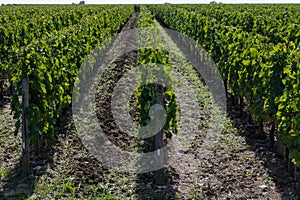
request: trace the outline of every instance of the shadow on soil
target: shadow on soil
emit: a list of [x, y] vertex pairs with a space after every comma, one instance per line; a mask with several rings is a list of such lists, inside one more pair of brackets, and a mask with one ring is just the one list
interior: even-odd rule
[[18, 161], [14, 168], [7, 173], [7, 177], [3, 180], [4, 184], [2, 194], [0, 191], [0, 199], [11, 199], [15, 200], [17, 199], [21, 200], [29, 198], [35, 190], [36, 183], [42, 175], [46, 174], [47, 167], [50, 166], [51, 168], [53, 161], [53, 152], [52, 148], [47, 150], [42, 150], [39, 156], [31, 156], [30, 166], [31, 170], [30, 175], [26, 176], [22, 176], [22, 156]]
[[[46, 173], [46, 166], [52, 163], [52, 159], [53, 151], [45, 151], [45, 150], [41, 152], [40, 156], [32, 156], [30, 165], [31, 167], [31, 172], [29, 176], [22, 176], [22, 156], [17, 160], [15, 165], [11, 170], [7, 171], [1, 171], [1, 175], [5, 173], [5, 178], [1, 179], [3, 191], [0, 191], [0, 199], [26, 199], [31, 196], [35, 188], [35, 182], [38, 181], [39, 177]], [[0, 110], [7, 106], [9, 106], [10, 100], [9, 96], [4, 96], [0, 102]], [[9, 150], [4, 149], [3, 155], [5, 160], [12, 160]], [[12, 149], [16, 148], [20, 148], [19, 146], [13, 147], [12, 145]], [[7, 134], [15, 134], [11, 130], [10, 132], [12, 132]]]
[[179, 178], [179, 176], [174, 169], [170, 168], [164, 168], [163, 170], [166, 177], [166, 183], [162, 185], [159, 186], [154, 184], [154, 172], [150, 172], [141, 174], [138, 174], [137, 179], [136, 181], [137, 185], [136, 193], [139, 199], [143, 200], [147, 199], [168, 200], [176, 199], [176, 195], [178, 191], [175, 187], [175, 182], [177, 182], [173, 179]]
[[[147, 199], [156, 199], [163, 200], [167, 199], [169, 200], [176, 199], [176, 195], [178, 191], [175, 187], [176, 182], [178, 182], [179, 176], [177, 172], [173, 168], [169, 167], [162, 168], [164, 169], [145, 173], [140, 173], [137, 175], [136, 184], [137, 185], [136, 192], [138, 199], [144, 200]], [[144, 153], [151, 152], [155, 151], [156, 150], [154, 146], [155, 140], [155, 136], [153, 136], [148, 138], [144, 139], [144, 142], [141, 148]], [[156, 179], [162, 182], [159, 184], [154, 180]]]
[[[233, 125], [238, 129], [244, 132], [242, 136], [246, 138], [247, 145], [249, 145], [251, 150], [255, 152], [256, 157], [258, 157], [262, 162], [276, 186], [276, 190], [281, 194], [281, 199], [300, 199], [300, 179], [296, 177], [294, 173], [289, 171], [287, 163], [281, 156], [277, 154], [275, 147], [270, 147], [270, 141], [268, 135], [262, 132], [258, 124], [252, 122], [250, 115], [247, 109], [244, 106], [243, 111], [239, 111], [240, 109], [234, 106], [232, 98], [228, 98], [227, 106], [229, 118], [233, 121]], [[264, 123], [264, 132], [268, 132], [270, 128], [270, 125]]]

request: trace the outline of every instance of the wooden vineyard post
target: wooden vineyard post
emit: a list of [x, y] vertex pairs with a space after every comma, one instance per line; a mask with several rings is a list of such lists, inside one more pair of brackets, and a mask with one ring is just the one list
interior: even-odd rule
[[[161, 129], [155, 136], [155, 148], [158, 152], [158, 157], [156, 162], [160, 167], [163, 162], [164, 162], [163, 157], [163, 156], [160, 150], [163, 146], [163, 129]], [[154, 180], [156, 185], [163, 185], [165, 182], [164, 169], [162, 168], [163, 169], [156, 170], [154, 174]], [[163, 106], [163, 86], [161, 85], [157, 85], [156, 89], [157, 91], [157, 101], [156, 103]], [[157, 121], [155, 124], [157, 125], [155, 126], [159, 126], [160, 122]], [[158, 119], [156, 118], [156, 120], [160, 120]]]
[[30, 172], [30, 165], [29, 167], [30, 156], [29, 141], [30, 143], [28, 132], [28, 119], [25, 118], [25, 110], [29, 105], [29, 81], [27, 77], [22, 79], [22, 153], [23, 151], [22, 160], [22, 171], [23, 175], [28, 175]]

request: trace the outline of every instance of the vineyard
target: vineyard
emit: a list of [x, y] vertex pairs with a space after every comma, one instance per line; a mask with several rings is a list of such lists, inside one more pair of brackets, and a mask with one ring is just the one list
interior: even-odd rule
[[[222, 5], [181, 5], [166, 4], [158, 5], [1, 5], [0, 11], [0, 199], [300, 199], [299, 165], [300, 157], [300, 5]], [[105, 165], [113, 160], [119, 165], [130, 159], [130, 165], [124, 165], [125, 171]], [[135, 159], [122, 152], [130, 152], [134, 155], [152, 155], [151, 160]], [[170, 144], [179, 150], [178, 155], [163, 149]], [[181, 145], [182, 140], [190, 142], [184, 149]], [[129, 169], [148, 169], [132, 173]], [[118, 147], [119, 153], [113, 152], [112, 145]], [[207, 144], [207, 140], [215, 141]]]

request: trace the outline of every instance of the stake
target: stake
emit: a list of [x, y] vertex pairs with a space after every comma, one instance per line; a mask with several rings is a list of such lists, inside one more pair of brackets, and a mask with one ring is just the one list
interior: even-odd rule
[[[163, 146], [163, 130], [162, 128], [155, 136], [155, 149], [158, 150], [158, 155], [157, 163], [161, 166], [164, 160], [163, 161], [163, 156], [161, 152], [160, 154], [160, 150]], [[164, 172], [162, 167], [162, 169], [156, 170], [154, 176], [155, 176], [154, 179], [156, 185], [163, 185], [165, 182]], [[157, 104], [163, 105], [163, 86], [161, 85], [157, 85], [156, 89], [157, 91]], [[157, 122], [156, 125], [158, 125], [161, 123]], [[155, 119], [158, 120], [160, 119]]]
[[27, 77], [22, 79], [22, 149], [23, 153], [22, 160], [22, 172], [25, 176], [29, 174], [30, 172], [30, 168], [29, 164], [30, 156], [29, 142], [30, 142], [28, 134], [28, 119], [25, 118], [25, 110], [29, 105], [29, 81]]

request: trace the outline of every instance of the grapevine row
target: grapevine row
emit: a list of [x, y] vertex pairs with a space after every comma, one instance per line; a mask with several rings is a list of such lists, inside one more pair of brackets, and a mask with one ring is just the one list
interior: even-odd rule
[[[140, 14], [139, 23], [139, 27], [142, 32], [144, 31], [146, 32], [139, 35], [139, 40], [141, 44], [139, 50], [139, 65], [144, 65], [156, 72], [153, 74], [159, 74], [167, 80], [169, 80], [169, 84], [165, 82], [166, 85], [172, 85], [173, 78], [169, 68], [170, 67], [169, 58], [169, 52], [163, 49], [164, 43], [159, 36], [159, 30], [155, 27], [154, 20], [153, 22], [154, 17], [149, 10], [144, 7], [143, 8]], [[152, 81], [160, 81], [155, 78], [151, 76], [152, 72], [144, 73], [140, 73], [140, 79], [145, 81], [144, 85], [143, 85], [137, 90], [138, 98], [138, 106], [140, 109], [140, 121], [143, 126], [145, 126], [150, 122], [149, 113], [150, 107], [157, 103], [158, 99], [158, 89], [162, 87], [163, 99], [161, 103], [164, 107], [166, 111], [167, 117], [164, 129], [166, 133], [166, 137], [171, 138], [173, 133], [177, 134], [178, 128], [176, 116], [178, 111], [178, 107], [176, 104], [176, 98], [175, 94], [171, 90], [171, 88], [163, 87], [155, 84], [151, 84]], [[147, 33], [149, 30], [149, 36]], [[159, 46], [155, 48], [153, 46]]]
[[[163, 121], [163, 116], [160, 112], [154, 119], [150, 117], [150, 108], [155, 105], [158, 104], [162, 105], [166, 112], [166, 121], [157, 134], [155, 130], [150, 129], [149, 133], [155, 133], [155, 135], [146, 139], [151, 146], [149, 150], [153, 151], [157, 150], [158, 152], [165, 146], [166, 138], [171, 138], [173, 134], [177, 134], [178, 130], [177, 118], [178, 112], [178, 107], [176, 103], [176, 96], [168, 86], [173, 86], [172, 82], [174, 82], [170, 69], [169, 56], [169, 52], [163, 49], [164, 42], [159, 31], [154, 22], [154, 17], [148, 9], [143, 6], [139, 15], [139, 23], [138, 25], [139, 29], [138, 40], [139, 44], [138, 57], [138, 65], [145, 67], [146, 70], [138, 70], [139, 79], [141, 86], [136, 89], [137, 97], [137, 105], [139, 109], [139, 122], [141, 126], [145, 126], [149, 125], [150, 121], [154, 120], [155, 126], [159, 126], [160, 122]], [[154, 172], [155, 184], [164, 184], [166, 180], [163, 169], [161, 169]], [[159, 165], [162, 163], [165, 156], [161, 155], [155, 162]], [[164, 85], [157, 84], [155, 83], [164, 83]], [[158, 109], [153, 111], [158, 113]]]
[[102, 9], [91, 7], [81, 8], [83, 7], [73, 7], [67, 6], [63, 7], [57, 6], [44, 7], [18, 6], [13, 7], [1, 7], [2, 14], [0, 18], [0, 61], [1, 59], [0, 68], [0, 100], [3, 95], [4, 85], [11, 79], [11, 75], [14, 73], [19, 57], [20, 50], [30, 44], [32, 40], [52, 35], [56, 32], [75, 24], [81, 23], [86, 16], [93, 15], [102, 12]]
[[29, 104], [25, 111], [25, 116], [29, 123], [29, 135], [31, 139], [37, 139], [40, 135], [44, 135], [47, 142], [51, 142], [54, 136], [54, 128], [59, 125], [59, 119], [63, 110], [71, 105], [72, 88], [79, 68], [84, 59], [96, 46], [116, 33], [131, 15], [133, 11], [130, 6], [116, 6], [105, 9], [99, 6], [100, 11], [92, 15], [88, 15], [81, 23], [69, 26], [67, 28], [44, 35], [40, 38], [33, 39], [28, 45], [22, 47], [18, 53], [18, 60], [13, 78], [16, 87], [11, 103], [12, 109], [14, 113], [14, 118], [18, 119], [17, 128], [20, 126], [22, 109], [21, 102], [19, 97], [22, 93], [21, 80], [26, 76], [29, 80], [29, 91], [30, 95]]
[[241, 27], [227, 26], [202, 14], [198, 14], [197, 10], [188, 11], [179, 7], [166, 5], [162, 6], [149, 6], [158, 19], [169, 27], [187, 35], [193, 38], [209, 52], [219, 68], [230, 93], [247, 101], [251, 114], [256, 121], [273, 123], [277, 125], [280, 136], [289, 150], [289, 154], [295, 164], [300, 162], [300, 69], [299, 63], [300, 59], [299, 45], [293, 41], [284, 40], [285, 42], [273, 44], [265, 37], [261, 35], [245, 31]]
[[185, 10], [193, 12], [196, 11], [197, 14], [201, 14], [212, 19], [213, 20], [224, 25], [238, 27], [247, 32], [256, 34], [260, 34], [263, 36], [268, 37], [268, 42], [276, 44], [281, 42], [292, 41], [296, 44], [300, 42], [299, 40], [300, 34], [300, 26], [299, 22], [300, 14], [297, 10], [295, 6], [289, 6], [285, 5], [283, 10], [282, 6], [258, 6], [254, 5], [248, 6], [235, 5], [225, 6], [220, 6], [216, 5], [210, 6], [189, 6], [185, 5], [187, 6], [182, 6]]

